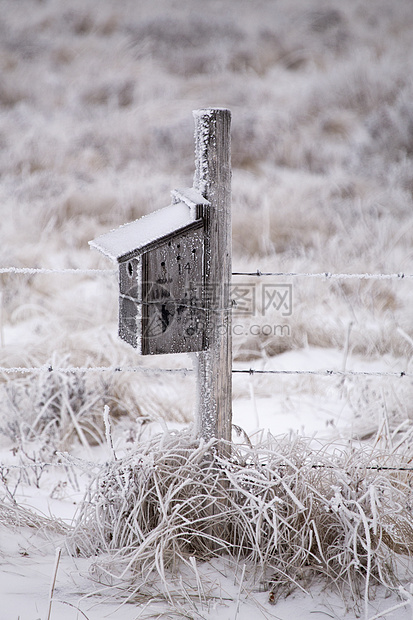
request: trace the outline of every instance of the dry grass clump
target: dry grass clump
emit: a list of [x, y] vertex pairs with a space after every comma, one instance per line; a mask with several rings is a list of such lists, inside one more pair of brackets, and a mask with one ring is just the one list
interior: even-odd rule
[[[117, 421], [123, 419], [126, 424], [134, 424], [138, 418], [144, 421], [165, 421], [164, 410], [168, 410], [168, 422], [188, 423], [192, 420], [193, 404], [195, 391], [193, 375], [185, 372], [165, 375], [137, 362], [133, 355], [115, 358], [115, 353], [110, 346], [110, 339], [100, 338], [100, 347], [105, 342], [105, 351], [98, 357], [94, 357], [92, 350], [84, 348], [75, 340], [69, 339], [68, 348], [76, 349], [76, 355], [59, 357], [55, 355], [48, 358], [45, 364], [36, 356], [2, 358], [6, 367], [39, 367], [38, 372], [0, 374], [0, 434], [10, 439], [15, 447], [39, 446], [49, 456], [57, 451], [68, 450], [80, 443], [89, 453], [89, 447], [104, 444], [105, 434], [102, 412], [105, 406], [110, 407], [112, 417]], [[140, 366], [141, 373], [128, 370]], [[96, 366], [98, 370], [89, 372], [85, 369]]]
[[101, 410], [97, 410], [96, 404], [102, 400], [86, 383], [84, 375], [80, 373], [73, 374], [53, 372], [49, 375], [44, 373], [15, 379], [4, 383], [1, 395], [2, 410], [8, 414], [3, 417], [0, 433], [7, 436], [19, 445], [43, 437], [46, 444], [52, 444], [54, 448], [66, 449], [75, 435], [85, 445], [102, 443], [102, 431], [100, 422]]
[[0, 498], [0, 524], [8, 528], [34, 528], [38, 533], [42, 533], [50, 537], [51, 532], [62, 535], [68, 533], [71, 528], [62, 521], [54, 517], [47, 517], [37, 514], [33, 511], [24, 507], [20, 504], [14, 503], [11, 504]]
[[260, 445], [233, 445], [230, 457], [216, 457], [217, 442], [213, 441], [207, 444], [177, 435], [156, 438], [142, 445], [127, 457], [107, 464], [100, 470], [87, 493], [70, 541], [73, 552], [84, 555], [101, 554], [94, 567], [94, 574], [105, 583], [120, 585], [130, 599], [149, 596], [154, 583], [160, 584], [165, 596], [170, 596], [177, 589], [177, 571], [195, 560], [206, 560], [218, 555], [227, 555], [237, 563], [244, 562], [254, 575], [254, 583], [271, 589], [271, 598], [281, 595], [285, 587], [307, 588], [314, 576], [322, 576], [355, 602], [363, 598], [367, 601], [374, 585], [383, 584], [391, 589], [398, 586], [400, 558], [408, 560], [413, 552], [412, 492], [407, 472], [387, 470], [396, 462], [400, 468], [409, 458], [398, 453], [391, 458], [383, 453], [363, 450], [316, 448], [313, 442], [295, 437], [280, 439], [271, 437]]
[[128, 405], [138, 418], [141, 411], [131, 395], [121, 389], [122, 380], [118, 383], [115, 372], [102, 375], [87, 374], [83, 371], [66, 372], [65, 368], [69, 366], [68, 359], [58, 360], [55, 356], [50, 362], [50, 372], [44, 372], [0, 379], [0, 434], [12, 440], [15, 446], [27, 446], [34, 442], [41, 445], [49, 453], [59, 450], [67, 450], [76, 442], [81, 443], [87, 450], [90, 446], [103, 444], [105, 436], [102, 415], [103, 405], [110, 405], [115, 417], [125, 415]]

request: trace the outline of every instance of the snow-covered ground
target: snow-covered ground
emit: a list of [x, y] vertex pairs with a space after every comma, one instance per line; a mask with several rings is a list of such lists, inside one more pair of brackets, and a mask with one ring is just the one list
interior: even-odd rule
[[[93, 559], [72, 557], [66, 551], [65, 532], [81, 505], [94, 465], [112, 459], [103, 424], [103, 405], [109, 405], [116, 451], [119, 456], [153, 433], [185, 428], [193, 419], [195, 385], [192, 373], [165, 374], [58, 371], [68, 367], [192, 368], [192, 358], [184, 355], [139, 359], [133, 350], [117, 338], [117, 277], [110, 262], [88, 248], [88, 240], [169, 203], [171, 189], [193, 185], [193, 110], [210, 106], [226, 106], [232, 110], [233, 207], [233, 268], [240, 272], [406, 274], [402, 279], [342, 279], [295, 276], [254, 277], [234, 276], [234, 296], [248, 301], [247, 313], [234, 315], [234, 370], [335, 371], [331, 374], [233, 374], [234, 423], [257, 441], [266, 434], [298, 433], [317, 442], [346, 449], [376, 445], [394, 451], [402, 444], [405, 464], [412, 455], [412, 429], [413, 265], [413, 86], [413, 6], [411, 1], [319, 0], [204, 0], [121, 0], [1, 0], [0, 23], [0, 268], [103, 269], [98, 273], [0, 273], [0, 367], [54, 367], [54, 373], [1, 373], [0, 387], [0, 619], [49, 620], [49, 599], [57, 548], [63, 549], [57, 568], [51, 619], [179, 617], [208, 618], [355, 618], [357, 613], [321, 583], [304, 592], [297, 590], [271, 606], [267, 594], [223, 560], [197, 567], [208, 595], [202, 603], [178, 599], [173, 606], [155, 601], [130, 604], [93, 579]], [[407, 591], [399, 597], [379, 588], [363, 613], [369, 620], [413, 596]], [[291, 313], [265, 307], [263, 285], [291, 286]], [[412, 617], [413, 603], [379, 617], [404, 620]], [[342, 371], [381, 372], [389, 376], [340, 375]]]

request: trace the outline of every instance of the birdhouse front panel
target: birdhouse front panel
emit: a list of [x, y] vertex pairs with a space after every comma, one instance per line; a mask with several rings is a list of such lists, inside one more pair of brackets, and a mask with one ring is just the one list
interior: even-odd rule
[[202, 222], [198, 220], [177, 235], [172, 235], [150, 249], [142, 257], [142, 327], [140, 348], [142, 354], [156, 354], [200, 351], [204, 349], [205, 315], [203, 296], [203, 229]]
[[136, 256], [120, 262], [119, 265], [119, 337], [135, 348], [140, 345], [138, 336], [141, 331], [142, 317], [142, 294], [140, 286], [142, 278], [141, 274], [142, 268], [142, 260], [141, 256]]

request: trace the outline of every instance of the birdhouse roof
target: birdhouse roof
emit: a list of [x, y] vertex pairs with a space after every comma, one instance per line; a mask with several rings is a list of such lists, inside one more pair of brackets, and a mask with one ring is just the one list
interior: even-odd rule
[[139, 219], [104, 234], [89, 242], [90, 246], [100, 251], [113, 260], [119, 260], [124, 256], [137, 251], [143, 251], [144, 248], [158, 239], [162, 238], [186, 226], [194, 221], [190, 207], [181, 201], [144, 216]]
[[186, 188], [179, 190], [174, 190], [172, 194], [174, 203], [106, 233], [89, 242], [90, 246], [100, 251], [113, 260], [120, 260], [129, 254], [136, 252], [143, 252], [145, 247], [185, 227], [197, 219], [196, 206], [210, 204], [202, 195], [192, 188]]

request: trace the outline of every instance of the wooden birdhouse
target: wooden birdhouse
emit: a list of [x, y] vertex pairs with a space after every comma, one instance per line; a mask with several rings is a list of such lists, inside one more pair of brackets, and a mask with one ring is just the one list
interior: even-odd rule
[[89, 244], [119, 264], [119, 336], [144, 355], [154, 354], [195, 352], [193, 361], [197, 376], [195, 434], [207, 441], [214, 437], [225, 440], [218, 448], [220, 454], [228, 453], [232, 427], [232, 305], [230, 297], [231, 267], [231, 202], [230, 111], [223, 108], [207, 108], [194, 111], [195, 127], [195, 171], [193, 188], [172, 191], [172, 204], [93, 240]]
[[194, 188], [172, 191], [172, 204], [132, 222], [100, 236], [90, 242], [92, 246], [119, 264], [119, 336], [143, 355], [202, 351], [205, 347], [205, 306], [203, 298], [204, 284], [204, 224], [203, 211], [210, 203]]

